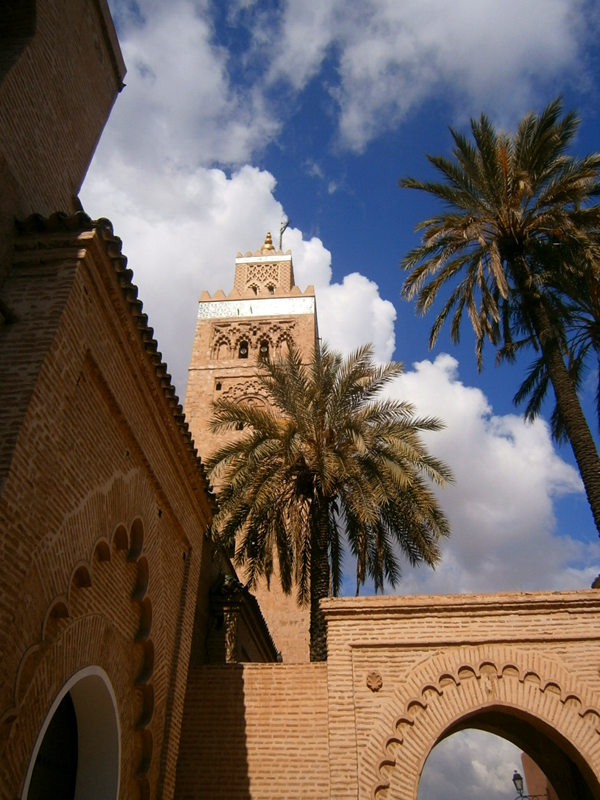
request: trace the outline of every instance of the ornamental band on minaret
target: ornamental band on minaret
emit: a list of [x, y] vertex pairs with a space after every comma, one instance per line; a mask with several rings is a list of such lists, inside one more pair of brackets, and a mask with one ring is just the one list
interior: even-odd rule
[[[213, 402], [221, 397], [248, 402], [266, 404], [266, 399], [256, 379], [259, 355], [283, 354], [292, 341], [307, 358], [313, 350], [318, 333], [314, 287], [309, 285], [303, 293], [295, 283], [291, 251], [275, 250], [270, 233], [266, 234], [265, 242], [257, 252], [238, 253], [235, 262], [234, 286], [228, 296], [220, 288], [212, 297], [205, 291], [201, 294], [187, 389], [185, 411], [195, 441], [204, 459], [217, 448], [228, 434], [214, 434], [209, 429]], [[308, 661], [308, 612], [297, 608], [294, 595], [285, 598], [278, 585], [278, 578], [274, 575], [269, 592], [265, 586], [256, 588], [256, 594], [276, 644], [287, 663]]]

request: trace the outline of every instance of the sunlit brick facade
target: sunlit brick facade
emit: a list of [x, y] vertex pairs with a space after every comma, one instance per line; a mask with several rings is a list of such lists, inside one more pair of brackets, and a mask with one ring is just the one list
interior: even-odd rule
[[291, 255], [274, 249], [269, 237], [257, 252], [237, 256], [233, 291], [201, 297], [185, 416], [134, 284], [120, 242], [108, 220], [90, 220], [75, 197], [126, 72], [105, 0], [6, 0], [2, 7], [0, 47], [0, 587], [0, 800], [219, 800], [416, 800], [420, 775], [430, 750], [443, 738], [468, 726], [496, 732], [521, 747], [543, 771], [561, 800], [600, 800], [600, 595], [595, 591], [450, 596], [328, 599], [322, 603], [328, 626], [328, 662], [307, 664], [307, 621], [291, 599], [260, 588], [258, 604], [223, 553], [216, 557], [208, 535], [216, 503], [199, 457], [219, 443], [207, 429], [213, 398], [225, 395], [244, 401], [265, 402], [256, 381], [257, 352], [279, 352], [293, 341], [308, 355], [317, 335], [314, 292], [295, 287]]

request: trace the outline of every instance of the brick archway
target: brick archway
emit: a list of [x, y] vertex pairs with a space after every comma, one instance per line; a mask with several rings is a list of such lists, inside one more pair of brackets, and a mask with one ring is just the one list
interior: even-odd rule
[[407, 676], [406, 682], [396, 690], [366, 748], [362, 760], [361, 796], [382, 800], [416, 800], [420, 778], [425, 761], [434, 746], [443, 739], [462, 729], [473, 727], [496, 733], [507, 738], [529, 753], [540, 765], [558, 789], [561, 800], [590, 800], [600, 798], [600, 785], [596, 776], [600, 767], [600, 698], [578, 683], [561, 664], [538, 653], [501, 646], [448, 648], [421, 664]]
[[561, 800], [600, 800], [600, 591], [447, 596], [338, 598], [321, 601], [328, 627], [328, 660], [321, 664], [285, 664], [206, 665], [196, 670], [188, 689], [176, 797], [212, 796], [236, 800], [308, 800], [316, 797], [334, 800], [416, 800], [425, 760], [439, 741], [464, 728], [477, 728], [501, 735], [529, 754], [551, 781]]
[[600, 592], [587, 591], [415, 597], [380, 597], [330, 599], [322, 603], [328, 625], [328, 724], [330, 796], [340, 800], [416, 800], [424, 763], [437, 742], [464, 728], [477, 728], [501, 735], [532, 756], [555, 786], [561, 800], [600, 800]]

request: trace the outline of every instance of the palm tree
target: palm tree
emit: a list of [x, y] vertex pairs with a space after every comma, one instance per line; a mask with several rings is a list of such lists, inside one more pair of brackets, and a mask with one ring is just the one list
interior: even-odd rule
[[[563, 294], [567, 299], [567, 315], [563, 317], [566, 334], [563, 347], [567, 354], [568, 372], [579, 393], [591, 361], [597, 377], [595, 401], [598, 427], [600, 431], [600, 277], [591, 271], [579, 280], [569, 280], [568, 284], [562, 286]], [[533, 421], [539, 414], [549, 386], [550, 380], [544, 357], [540, 356], [532, 364], [525, 379], [514, 397], [514, 403], [518, 405], [528, 398], [525, 414], [526, 419]], [[555, 440], [561, 442], [567, 439], [564, 421], [556, 404], [550, 418], [552, 434]], [[529, 345], [526, 339], [516, 344], [516, 348]]]
[[477, 361], [480, 369], [485, 339], [501, 349], [503, 356], [513, 357], [518, 347], [517, 335], [532, 343], [540, 352], [556, 397], [556, 403], [579, 468], [597, 528], [600, 533], [600, 463], [595, 443], [578, 399], [577, 388], [565, 362], [567, 352], [564, 322], [569, 316], [569, 302], [560, 291], [566, 275], [580, 281], [599, 263], [600, 206], [591, 203], [600, 193], [600, 153], [579, 159], [566, 154], [580, 123], [575, 113], [563, 114], [561, 100], [555, 100], [539, 115], [529, 114], [522, 119], [513, 137], [497, 131], [485, 115], [470, 123], [474, 143], [450, 128], [454, 143], [452, 158], [428, 157], [431, 164], [444, 176], [442, 182], [425, 182], [410, 178], [401, 179], [400, 186], [424, 191], [443, 201], [447, 209], [416, 227], [423, 232], [422, 243], [407, 254], [400, 265], [411, 272], [403, 285], [402, 296], [417, 299], [418, 312], [428, 312], [442, 286], [455, 283], [431, 330], [430, 343], [432, 347], [445, 320], [451, 315], [451, 337], [457, 343], [465, 308], [475, 332]]
[[345, 541], [357, 563], [357, 591], [369, 576], [379, 592], [386, 581], [394, 587], [400, 577], [398, 547], [412, 566], [423, 562], [434, 567], [440, 558], [439, 539], [449, 534], [449, 526], [428, 482], [444, 485], [453, 478], [447, 465], [427, 453], [418, 432], [439, 430], [443, 425], [436, 418], [416, 418], [410, 404], [380, 397], [382, 389], [403, 370], [399, 363], [376, 366], [371, 346], [362, 347], [347, 359], [319, 344], [309, 364], [303, 364], [300, 352], [292, 346], [282, 358], [262, 361], [259, 380], [270, 401], [267, 407], [221, 400], [214, 404], [213, 431], [244, 431], [234, 436], [206, 461], [212, 479], [218, 482], [220, 510], [212, 527], [218, 543], [231, 547], [237, 538], [236, 563], [245, 566], [250, 588], [263, 576], [269, 581], [277, 558], [282, 589], [289, 594], [295, 586], [299, 605], [310, 605], [310, 660], [326, 660], [326, 625], [318, 604], [321, 599], [339, 593]]

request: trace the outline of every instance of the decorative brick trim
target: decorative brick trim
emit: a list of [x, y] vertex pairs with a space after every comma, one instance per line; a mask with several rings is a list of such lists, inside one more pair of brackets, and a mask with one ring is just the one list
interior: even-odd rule
[[135, 772], [142, 797], [147, 796], [150, 790], [148, 775], [152, 761], [153, 739], [149, 726], [153, 717], [155, 701], [152, 680], [154, 669], [154, 645], [150, 637], [152, 625], [152, 602], [147, 593], [149, 577], [148, 562], [143, 553], [143, 524], [137, 517], [129, 527], [129, 532], [122, 523], [116, 526], [109, 538], [99, 537], [94, 543], [89, 561], [80, 561], [73, 567], [66, 591], [52, 599], [43, 616], [39, 641], [28, 648], [22, 656], [16, 674], [13, 693], [15, 703], [0, 719], [0, 754], [9, 736], [11, 728], [18, 717], [39, 664], [52, 645], [76, 619], [72, 612], [72, 601], [74, 592], [91, 590], [94, 585], [94, 573], [100, 563], [112, 562], [114, 551], [126, 551], [127, 561], [136, 563], [137, 571], [135, 585], [129, 600], [139, 606], [139, 625], [130, 646], [140, 645], [142, 650], [141, 667], [133, 683], [141, 698], [141, 710], [137, 718], [132, 720], [132, 726], [139, 738], [140, 761]]
[[449, 728], [455, 726], [460, 719], [490, 708], [517, 709], [545, 722], [568, 740], [591, 766], [597, 768], [600, 749], [600, 697], [577, 682], [564, 666], [547, 656], [510, 647], [498, 646], [448, 649], [423, 662], [408, 675], [406, 680], [395, 692], [371, 737], [362, 758], [361, 797], [384, 800], [389, 797], [416, 798], [422, 767], [431, 750]]

